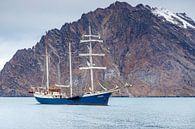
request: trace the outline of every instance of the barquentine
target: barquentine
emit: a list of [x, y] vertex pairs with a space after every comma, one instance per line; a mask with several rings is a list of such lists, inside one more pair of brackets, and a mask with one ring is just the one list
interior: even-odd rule
[[[47, 38], [46, 36], [45, 49], [46, 71], [46, 88], [40, 87], [33, 88], [33, 90], [34, 96], [39, 103], [44, 104], [58, 104], [77, 105], [108, 105], [109, 97], [110, 99], [111, 94], [119, 89], [118, 87], [108, 90], [100, 84], [100, 86], [105, 90], [101, 91], [96, 91], [94, 87], [94, 83], [93, 70], [103, 70], [107, 68], [105, 67], [96, 67], [94, 63], [93, 62], [93, 57], [96, 56], [105, 56], [105, 54], [93, 53], [92, 48], [92, 44], [101, 43], [103, 43], [103, 40], [101, 40], [100, 35], [93, 35], [91, 32], [91, 28], [89, 25], [89, 34], [87, 35], [83, 35], [82, 37], [82, 41], [81, 39], [79, 43], [87, 45], [89, 49], [89, 52], [84, 54], [79, 54], [79, 56], [84, 57], [88, 57], [89, 59], [88, 66], [86, 67], [81, 67], [78, 69], [83, 70], [89, 70], [90, 72], [90, 82], [91, 87], [90, 88], [90, 92], [87, 92], [82, 95], [78, 96], [73, 96], [73, 92], [72, 73], [72, 67], [71, 48], [71, 43], [69, 43], [69, 64], [70, 72], [69, 70], [70, 76], [69, 84], [68, 86], [62, 85], [56, 85], [53, 87], [50, 86], [49, 81], [49, 65], [48, 46]], [[60, 90], [64, 87], [69, 88], [70, 95], [68, 96]], [[128, 86], [123, 86], [126, 87]]]

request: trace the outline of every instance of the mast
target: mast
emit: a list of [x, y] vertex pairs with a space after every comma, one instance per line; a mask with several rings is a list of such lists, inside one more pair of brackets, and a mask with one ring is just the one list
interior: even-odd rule
[[[88, 63], [90, 63], [90, 67], [94, 67], [93, 66], [93, 62], [92, 53], [92, 49], [91, 36], [89, 36], [89, 44], [90, 42], [89, 46], [90, 44], [89, 53], [90, 62]], [[93, 75], [93, 69], [92, 68], [90, 69], [91, 81], [91, 86], [92, 92], [94, 92], [94, 88]], [[91, 35], [91, 28], [89, 25], [89, 35]]]
[[45, 55], [46, 59], [45, 57], [46, 61], [46, 88], [49, 89], [49, 62], [48, 49], [48, 43], [47, 34], [46, 32], [46, 36], [45, 47]]
[[70, 71], [69, 69], [70, 73], [70, 97], [74, 96], [73, 95], [72, 86], [72, 65], [71, 52], [71, 43], [69, 41], [69, 65]]
[[89, 39], [84, 39], [79, 42], [81, 43], [85, 43], [89, 44], [89, 53], [83, 54], [79, 54], [79, 56], [88, 56], [89, 58], [89, 66], [87, 67], [81, 67], [78, 69], [83, 70], [88, 70], [86, 69], [90, 70], [90, 74], [91, 88], [92, 92], [94, 92], [95, 91], [94, 86], [94, 82], [93, 69], [106, 69], [106, 67], [95, 67], [93, 63], [93, 56], [105, 56], [105, 54], [96, 54], [92, 52], [92, 43], [103, 43], [103, 40], [100, 40], [100, 36], [98, 35], [92, 35], [91, 28], [91, 26], [89, 26], [89, 34], [87, 35], [83, 35], [83, 38], [87, 38]]

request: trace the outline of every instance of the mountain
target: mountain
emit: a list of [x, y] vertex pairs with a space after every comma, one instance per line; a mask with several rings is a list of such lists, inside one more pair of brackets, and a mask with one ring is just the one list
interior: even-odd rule
[[[58, 83], [63, 84], [68, 84], [69, 74], [68, 51], [68, 42], [72, 42], [73, 52], [73, 78], [74, 90], [77, 94], [84, 90], [88, 90], [89, 79], [89, 75], [87, 71], [78, 71], [79, 66], [86, 66], [87, 59], [78, 57], [79, 52], [87, 51], [86, 46], [78, 43], [82, 34], [87, 34], [89, 24], [91, 25], [93, 34], [99, 33], [102, 37], [105, 43], [94, 46], [95, 52], [102, 52], [107, 55], [103, 58], [94, 60], [97, 66], [107, 66], [107, 70], [102, 73], [102, 71], [96, 71], [95, 74], [96, 85], [98, 84], [97, 79], [99, 79], [101, 84], [109, 89], [117, 85], [121, 86], [131, 82], [132, 86], [128, 90], [124, 89], [113, 95], [147, 96], [195, 96], [195, 22], [184, 13], [172, 13], [165, 9], [152, 8], [149, 6], [140, 4], [134, 7], [124, 2], [115, 2], [105, 9], [99, 8], [86, 14], [83, 14], [78, 21], [70, 23], [66, 23], [59, 29], [51, 29], [47, 34], [49, 44], [50, 62], [50, 83], [54, 84]], [[40, 86], [45, 85], [45, 81], [44, 68], [45, 70], [44, 53], [45, 39], [46, 35], [45, 34], [33, 48], [18, 50], [11, 60], [6, 63], [0, 74], [0, 96], [29, 96], [28, 91], [31, 86]]]

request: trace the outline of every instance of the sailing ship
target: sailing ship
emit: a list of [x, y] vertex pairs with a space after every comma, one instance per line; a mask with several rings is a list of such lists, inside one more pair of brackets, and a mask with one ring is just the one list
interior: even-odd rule
[[91, 88], [90, 86], [91, 91], [89, 92], [84, 93], [83, 95], [75, 96], [73, 94], [72, 72], [72, 66], [71, 47], [71, 43], [69, 43], [69, 71], [70, 75], [69, 85], [63, 87], [68, 87], [69, 89], [70, 95], [68, 96], [60, 91], [63, 86], [62, 86], [58, 88], [56, 87], [57, 85], [55, 87], [51, 87], [49, 83], [49, 64], [48, 66], [49, 60], [48, 52], [47, 43], [46, 41], [45, 50], [46, 70], [46, 88], [38, 87], [34, 92], [34, 96], [37, 101], [41, 104], [58, 104], [77, 105], [108, 105], [108, 102], [110, 97], [113, 92], [118, 90], [118, 87], [114, 89], [108, 90], [104, 87], [100, 85], [104, 90], [105, 91], [96, 91], [94, 87], [94, 70], [104, 70], [107, 68], [105, 67], [97, 67], [94, 65], [93, 58], [95, 56], [105, 56], [105, 54], [99, 54], [93, 53], [92, 46], [94, 44], [99, 43], [103, 43], [103, 41], [100, 36], [101, 35], [93, 35], [91, 32], [91, 28], [89, 25], [89, 34], [85, 35], [83, 35], [81, 40], [80, 41], [81, 44], [87, 44], [88, 48], [89, 48], [89, 52], [84, 54], [79, 54], [79, 56], [84, 57], [88, 57], [89, 59], [88, 66], [86, 67], [81, 67], [78, 69], [83, 70], [89, 70], [90, 72], [90, 82]]

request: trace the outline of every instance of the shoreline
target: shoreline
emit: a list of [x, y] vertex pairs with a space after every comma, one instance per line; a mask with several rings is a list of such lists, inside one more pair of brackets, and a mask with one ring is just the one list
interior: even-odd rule
[[[112, 96], [110, 97], [117, 98], [194, 98], [195, 96]], [[0, 98], [23, 98], [21, 97], [26, 98], [30, 98], [35, 96], [0, 96]]]

